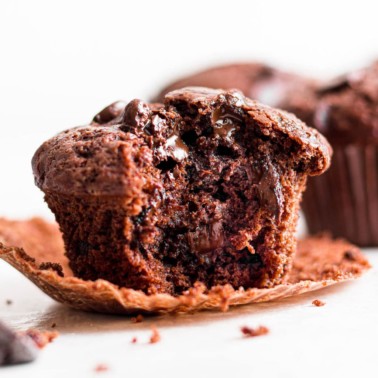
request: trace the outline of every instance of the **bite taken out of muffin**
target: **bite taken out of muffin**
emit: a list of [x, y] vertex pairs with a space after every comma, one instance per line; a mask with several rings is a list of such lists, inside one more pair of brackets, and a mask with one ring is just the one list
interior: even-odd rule
[[103, 278], [122, 287], [128, 287], [150, 293], [166, 293], [178, 295], [200, 281], [209, 288], [230, 283], [234, 288], [269, 287], [285, 282], [296, 248], [295, 232], [300, 200], [308, 176], [320, 175], [329, 167], [331, 150], [324, 137], [292, 115], [248, 99], [239, 91], [192, 87], [169, 92], [164, 99], [164, 104], [148, 104], [136, 99], [126, 104], [118, 102], [100, 112], [90, 124], [64, 131], [43, 144], [34, 155], [32, 164], [37, 186], [45, 192], [45, 199], [60, 225], [70, 266], [76, 276], [88, 280]]

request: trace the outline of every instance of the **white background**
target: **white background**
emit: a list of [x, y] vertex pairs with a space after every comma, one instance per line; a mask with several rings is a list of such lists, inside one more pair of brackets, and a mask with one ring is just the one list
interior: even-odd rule
[[[37, 214], [51, 217], [39, 191], [33, 184], [30, 163], [33, 152], [46, 139], [63, 129], [88, 122], [103, 106], [118, 99], [149, 98], [170, 80], [214, 64], [236, 61], [260, 60], [288, 70], [294, 70], [310, 76], [329, 77], [366, 64], [378, 56], [378, 1], [273, 1], [269, 0], [187, 1], [21, 1], [1, 0], [0, 5], [0, 215], [11, 217], [25, 217]], [[308, 306], [317, 294], [275, 305], [263, 305], [222, 317], [208, 315], [205, 321], [188, 320], [192, 326], [186, 328], [183, 320], [164, 331], [164, 343], [153, 346], [138, 346], [131, 351], [127, 341], [135, 333], [126, 319], [124, 331], [116, 318], [114, 330], [111, 318], [64, 312], [61, 308], [50, 310], [51, 302], [4, 264], [0, 264], [0, 303], [9, 293], [3, 291], [11, 286], [18, 301], [12, 308], [0, 307], [0, 317], [4, 317], [14, 325], [39, 324], [41, 314], [68, 320], [62, 335], [37, 364], [4, 370], [9, 377], [38, 372], [41, 377], [52, 371], [55, 377], [59, 359], [66, 376], [85, 376], [102, 355], [115, 369], [107, 375], [134, 373], [138, 367], [145, 372], [165, 372], [165, 376], [173, 376], [181, 368], [188, 374], [198, 370], [208, 377], [213, 372], [231, 374], [233, 367], [240, 367], [242, 375], [262, 374], [267, 365], [272, 376], [293, 377], [328, 375], [327, 369], [356, 375], [359, 367], [365, 369], [366, 377], [376, 358], [373, 353], [378, 335], [376, 324], [378, 309], [375, 298], [378, 286], [377, 272], [373, 271], [360, 282], [318, 295], [330, 295], [330, 304], [319, 309]], [[238, 325], [264, 323], [273, 327], [271, 336], [257, 340], [239, 341]], [[82, 328], [73, 328], [76, 317]], [[118, 333], [104, 333], [110, 329]], [[74, 361], [78, 367], [75, 374]]]

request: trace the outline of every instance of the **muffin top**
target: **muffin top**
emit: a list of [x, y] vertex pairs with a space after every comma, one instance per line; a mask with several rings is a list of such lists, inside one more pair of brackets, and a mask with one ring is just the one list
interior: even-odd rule
[[214, 67], [183, 78], [169, 85], [161, 91], [159, 95], [154, 100], [163, 102], [165, 94], [173, 90], [189, 86], [198, 86], [214, 88], [231, 89], [237, 89], [243, 92], [245, 96], [275, 108], [280, 108], [294, 113], [301, 119], [306, 122], [309, 111], [314, 109], [316, 99], [315, 90], [318, 84], [315, 80], [291, 73], [281, 71], [264, 64], [252, 62], [253, 63], [246, 63], [232, 64]]
[[330, 140], [333, 145], [339, 144], [358, 143], [378, 143], [378, 60], [370, 66], [364, 69], [353, 72], [343, 76], [318, 89], [318, 93], [319, 99], [314, 114], [313, 121], [313, 125]]
[[[272, 159], [281, 159], [287, 167], [309, 175], [318, 175], [329, 167], [331, 150], [325, 138], [316, 130], [308, 127], [294, 116], [286, 112], [271, 108], [246, 98], [241, 92], [234, 90], [227, 91], [196, 87], [191, 87], [170, 92], [165, 97], [164, 104], [148, 104], [136, 99], [127, 104], [120, 102], [112, 104], [97, 114], [89, 125], [77, 127], [64, 131], [42, 144], [33, 157], [32, 164], [36, 183], [45, 193], [50, 191], [70, 195], [98, 195], [136, 197], [161, 188], [160, 172], [166, 170], [168, 165], [191, 159], [190, 133], [211, 139], [207, 145], [220, 143], [227, 148], [253, 142], [238, 139], [238, 127], [249, 127], [271, 146]], [[194, 117], [196, 129], [191, 131]], [[206, 126], [206, 130], [200, 130], [202, 124]]]

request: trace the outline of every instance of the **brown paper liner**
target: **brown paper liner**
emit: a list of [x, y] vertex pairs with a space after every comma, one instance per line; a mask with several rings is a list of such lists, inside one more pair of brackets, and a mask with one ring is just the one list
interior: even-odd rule
[[208, 309], [217, 309], [226, 310], [230, 306], [269, 301], [304, 293], [358, 277], [369, 268], [369, 263], [358, 248], [342, 240], [332, 240], [327, 237], [309, 238], [299, 242], [298, 251], [287, 283], [266, 289], [234, 289], [229, 285], [213, 287], [208, 291], [201, 283], [177, 297], [166, 294], [148, 295], [142, 292], [127, 288], [120, 288], [105, 280], [87, 281], [73, 277], [64, 254], [64, 248], [57, 225], [48, 223], [38, 218], [22, 221], [11, 221], [0, 218], [0, 257], [16, 268], [48, 295], [59, 302], [81, 310], [118, 314], [184, 312]]
[[378, 147], [372, 144], [364, 146], [353, 145], [341, 146], [333, 146], [334, 152], [331, 168], [323, 175], [308, 179], [307, 189], [304, 194], [303, 207], [310, 233], [314, 234], [326, 230], [336, 237], [343, 237], [360, 246], [378, 246]]

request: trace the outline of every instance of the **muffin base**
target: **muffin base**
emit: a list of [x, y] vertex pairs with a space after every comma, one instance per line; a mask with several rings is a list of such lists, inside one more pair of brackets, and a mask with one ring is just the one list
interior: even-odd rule
[[[164, 294], [148, 295], [140, 291], [118, 287], [105, 280], [88, 281], [74, 277], [68, 268], [60, 233], [56, 224], [50, 224], [38, 218], [24, 221], [11, 221], [0, 218], [0, 257], [12, 265], [34, 283], [49, 296], [61, 303], [80, 310], [117, 314], [154, 313], [182, 313], [203, 310], [226, 310], [231, 306], [271, 301], [323, 288], [341, 282], [359, 277], [371, 266], [358, 248], [343, 240], [332, 240], [326, 237], [305, 239], [299, 242], [298, 249], [287, 283], [264, 289], [253, 288], [235, 290], [229, 285], [220, 285], [207, 289], [202, 284], [195, 285], [179, 296]], [[52, 261], [56, 264], [61, 263], [63, 277], [56, 271], [51, 263], [41, 264], [47, 261]]]

